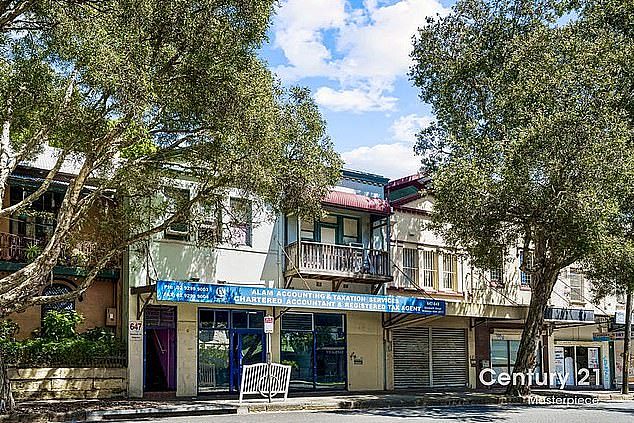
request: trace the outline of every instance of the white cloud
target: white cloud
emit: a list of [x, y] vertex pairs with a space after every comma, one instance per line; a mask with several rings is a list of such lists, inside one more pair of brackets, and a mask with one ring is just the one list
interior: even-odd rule
[[391, 179], [395, 179], [416, 173], [420, 167], [420, 158], [414, 155], [413, 146], [408, 143], [395, 143], [391, 144], [380, 144], [372, 146], [363, 146], [341, 154], [347, 168], [375, 173], [385, 176]]
[[398, 117], [391, 126], [392, 138], [387, 142], [372, 146], [362, 146], [346, 152], [340, 153], [348, 168], [380, 174], [393, 179], [410, 175], [419, 171], [421, 164], [421, 158], [415, 155], [413, 150], [416, 132], [433, 121], [432, 117], [413, 114]]
[[415, 114], [409, 114], [411, 115], [402, 116], [395, 120], [390, 128], [394, 139], [397, 141], [413, 143], [416, 139], [416, 134], [423, 128], [429, 125], [433, 120], [433, 118], [426, 116], [419, 116]]
[[397, 98], [383, 95], [381, 90], [366, 90], [361, 88], [357, 88], [346, 90], [335, 90], [329, 87], [320, 87], [315, 93], [315, 101], [320, 105], [331, 109], [335, 111], [351, 111], [356, 113], [360, 112], [377, 111], [390, 111], [395, 109]]
[[[448, 12], [437, 0], [401, 0], [391, 4], [379, 3], [373, 0], [366, 0], [361, 7], [354, 8], [344, 0], [285, 0], [282, 4], [274, 24], [274, 42], [285, 54], [289, 65], [277, 67], [276, 71], [284, 80], [293, 81], [306, 77], [325, 77], [339, 85], [335, 88], [328, 87], [330, 96], [335, 92], [346, 98], [345, 103], [350, 105], [346, 110], [366, 111], [385, 110], [385, 106], [367, 108], [367, 98], [354, 102], [347, 98], [352, 95], [363, 95], [372, 92], [376, 99], [387, 99], [393, 90], [395, 78], [405, 76], [411, 63], [409, 55], [412, 47], [412, 38], [418, 27], [424, 24], [425, 17]], [[340, 102], [333, 102], [336, 111], [340, 106]], [[391, 110], [395, 105], [396, 100], [386, 109]], [[326, 107], [331, 107], [331, 103], [322, 103]]]

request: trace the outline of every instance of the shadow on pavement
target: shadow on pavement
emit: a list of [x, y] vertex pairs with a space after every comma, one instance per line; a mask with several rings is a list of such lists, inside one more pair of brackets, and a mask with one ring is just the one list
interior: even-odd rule
[[331, 411], [328, 413], [338, 414], [376, 416], [398, 418], [398, 417], [407, 418], [413, 418], [417, 417], [434, 418], [448, 420], [455, 420], [461, 422], [471, 422], [475, 423], [501, 421], [512, 419], [509, 414], [521, 413], [527, 408], [522, 406], [497, 405], [483, 406], [471, 406], [446, 406], [430, 407], [408, 408], [374, 409], [360, 410], [350, 410], [346, 411], [340, 410]]

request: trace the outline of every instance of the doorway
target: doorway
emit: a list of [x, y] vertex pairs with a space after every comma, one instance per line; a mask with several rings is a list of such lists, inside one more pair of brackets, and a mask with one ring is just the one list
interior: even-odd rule
[[260, 311], [244, 310], [227, 310], [199, 309], [198, 347], [198, 392], [203, 393], [232, 393], [239, 392], [243, 365], [265, 362], [266, 358], [265, 338], [263, 328], [264, 313]]
[[149, 306], [145, 308], [144, 317], [144, 392], [163, 392], [176, 390], [176, 308], [164, 306]]

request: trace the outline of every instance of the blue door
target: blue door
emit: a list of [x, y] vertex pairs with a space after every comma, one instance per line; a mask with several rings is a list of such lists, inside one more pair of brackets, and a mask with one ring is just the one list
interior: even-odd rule
[[230, 364], [230, 390], [233, 392], [238, 392], [240, 388], [240, 384], [242, 371], [242, 366], [252, 364], [266, 362], [266, 357], [265, 338], [262, 330], [244, 329], [233, 329], [231, 333]]

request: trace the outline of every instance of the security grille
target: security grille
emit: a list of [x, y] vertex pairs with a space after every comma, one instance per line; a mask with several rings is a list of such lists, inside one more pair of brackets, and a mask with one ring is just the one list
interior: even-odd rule
[[407, 328], [409, 329], [394, 330], [392, 334], [393, 346], [394, 374], [394, 389], [430, 387], [429, 359], [429, 328]]

